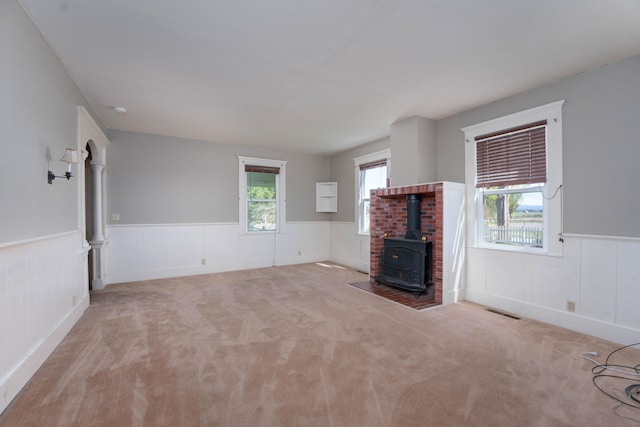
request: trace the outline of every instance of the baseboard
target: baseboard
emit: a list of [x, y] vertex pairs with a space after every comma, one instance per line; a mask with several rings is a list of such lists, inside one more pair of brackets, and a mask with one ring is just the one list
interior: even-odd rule
[[466, 300], [466, 291], [463, 287], [462, 289], [452, 290], [445, 292], [443, 290], [443, 305], [460, 302]]
[[68, 314], [54, 329], [51, 334], [47, 337], [7, 375], [0, 380], [0, 413], [4, 411], [6, 408], [22, 389], [52, 353], [82, 316], [85, 311], [89, 306], [90, 302], [90, 297], [88, 293]]
[[516, 300], [498, 296], [472, 289], [466, 289], [465, 294], [466, 300], [487, 306], [496, 308], [510, 312], [542, 322], [547, 323], [624, 345], [637, 342], [640, 334], [639, 330], [579, 315], [575, 313], [565, 312]]
[[[263, 260], [245, 261], [230, 263], [209, 264], [156, 270], [114, 273], [109, 274], [106, 285], [111, 284], [132, 282], [167, 278], [188, 276], [251, 269], [273, 267], [273, 260], [261, 259]], [[275, 265], [282, 266], [318, 262], [329, 260], [329, 253], [324, 255], [311, 257], [297, 256], [278, 258], [275, 261]]]
[[354, 258], [349, 258], [337, 256], [330, 256], [329, 260], [337, 264], [345, 266], [365, 273], [369, 273], [369, 264], [362, 262], [358, 259]]

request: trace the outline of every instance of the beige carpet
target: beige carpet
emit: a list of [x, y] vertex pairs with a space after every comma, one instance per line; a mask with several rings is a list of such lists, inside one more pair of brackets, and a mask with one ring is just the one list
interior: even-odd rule
[[[638, 410], [621, 407], [595, 389], [591, 382], [591, 364], [577, 356], [582, 351], [597, 351], [605, 355], [618, 345], [527, 319], [516, 320], [486, 311], [481, 307], [467, 302], [418, 312], [346, 285], [366, 278], [361, 272], [310, 264], [115, 285], [92, 295], [92, 304], [74, 329], [0, 418], [0, 426], [609, 426], [639, 425], [628, 418], [640, 418]], [[637, 364], [640, 352], [632, 350], [619, 356]]]

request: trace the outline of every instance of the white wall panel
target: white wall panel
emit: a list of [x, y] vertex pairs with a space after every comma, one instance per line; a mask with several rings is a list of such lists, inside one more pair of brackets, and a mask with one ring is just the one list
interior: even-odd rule
[[[314, 222], [289, 222], [287, 225], [287, 237], [278, 248], [278, 257], [281, 263], [291, 264], [298, 263], [302, 260], [310, 259], [311, 261], [330, 260], [330, 225], [328, 221], [316, 221]], [[303, 238], [299, 238], [299, 236], [307, 236], [307, 239]]]
[[232, 265], [236, 269], [236, 265], [241, 264], [246, 255], [237, 256], [241, 247], [250, 243], [245, 241], [240, 233], [238, 224], [213, 224], [204, 228], [204, 255], [207, 265], [217, 268], [222, 268], [226, 265]]
[[211, 224], [128, 225], [108, 226], [109, 243], [107, 254], [109, 269], [107, 276], [107, 283], [113, 283], [225, 271], [310, 262], [325, 261], [329, 259], [329, 222], [317, 222], [289, 222], [286, 226], [286, 232], [274, 234], [244, 234], [237, 223]]
[[617, 265], [616, 256], [617, 242], [600, 239], [583, 239], [581, 250], [581, 289], [579, 305], [579, 312], [584, 316], [609, 322], [615, 322], [616, 298], [616, 269]]
[[529, 282], [530, 278], [526, 273], [526, 264], [522, 261], [510, 257], [509, 262], [504, 262], [504, 258], [492, 255], [486, 258], [486, 268], [487, 292], [500, 295], [504, 297], [520, 300], [525, 300], [525, 290], [529, 288]]
[[365, 272], [369, 272], [370, 254], [370, 236], [358, 234], [358, 225], [354, 222], [330, 222], [330, 259], [335, 262]]
[[203, 226], [148, 226], [143, 228], [143, 240], [144, 244], [143, 259], [143, 268], [148, 268], [173, 269], [187, 266], [191, 267], [201, 265], [203, 250]]
[[464, 300], [464, 271], [466, 236], [465, 211], [464, 199], [465, 195], [465, 188], [464, 184], [459, 183], [443, 182], [443, 277], [443, 304]]
[[[565, 300], [570, 300], [576, 302], [576, 308], [579, 313], [580, 303], [581, 281], [581, 270], [580, 266], [581, 262], [581, 239], [575, 238], [569, 238], [565, 237], [563, 245], [563, 257], [559, 260], [562, 264], [563, 269], [562, 282], [567, 292]], [[561, 306], [560, 310], [565, 310]]]
[[618, 242], [617, 255], [618, 253], [617, 268], [616, 318], [616, 323], [630, 327], [638, 328], [640, 325], [640, 242], [630, 242]]
[[546, 263], [530, 263], [527, 268], [527, 273], [530, 277], [530, 297], [526, 300], [533, 304], [544, 306], [559, 310], [564, 310], [566, 306], [566, 300], [569, 299], [569, 284], [564, 280], [563, 269], [561, 259], [553, 259], [548, 259]]
[[468, 248], [466, 258], [466, 290], [476, 290], [482, 292], [487, 292], [486, 277], [487, 274], [486, 269], [486, 255], [485, 251], [480, 251], [474, 248]]
[[141, 255], [146, 248], [144, 238], [144, 231], [143, 227], [108, 227], [108, 245], [106, 248], [107, 254], [107, 272], [106, 276], [113, 272], [124, 273], [140, 271], [143, 269], [143, 258]]

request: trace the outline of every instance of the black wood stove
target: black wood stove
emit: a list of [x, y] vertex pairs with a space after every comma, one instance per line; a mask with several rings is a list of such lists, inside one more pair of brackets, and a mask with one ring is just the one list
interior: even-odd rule
[[428, 242], [420, 233], [420, 195], [412, 194], [407, 196], [407, 231], [404, 238], [389, 238], [385, 236], [383, 250], [380, 259], [380, 275], [373, 277], [376, 282], [413, 292], [417, 299], [432, 283], [431, 275], [432, 255], [432, 242]]

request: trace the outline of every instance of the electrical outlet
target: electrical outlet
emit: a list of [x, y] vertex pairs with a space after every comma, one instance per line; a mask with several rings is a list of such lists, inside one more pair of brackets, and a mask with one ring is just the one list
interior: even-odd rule
[[567, 300], [566, 305], [566, 310], [570, 312], [575, 312], [575, 301], [569, 300]]
[[201, 263], [202, 265], [206, 265], [206, 259], [204, 258], [202, 258]]
[[72, 304], [74, 307], [77, 303], [77, 296], [74, 294], [72, 297]]
[[298, 250], [298, 256], [301, 256], [302, 252], [301, 250]]
[[119, 221], [120, 219], [120, 217], [118, 213], [112, 213], [111, 216], [111, 220], [114, 221]]

